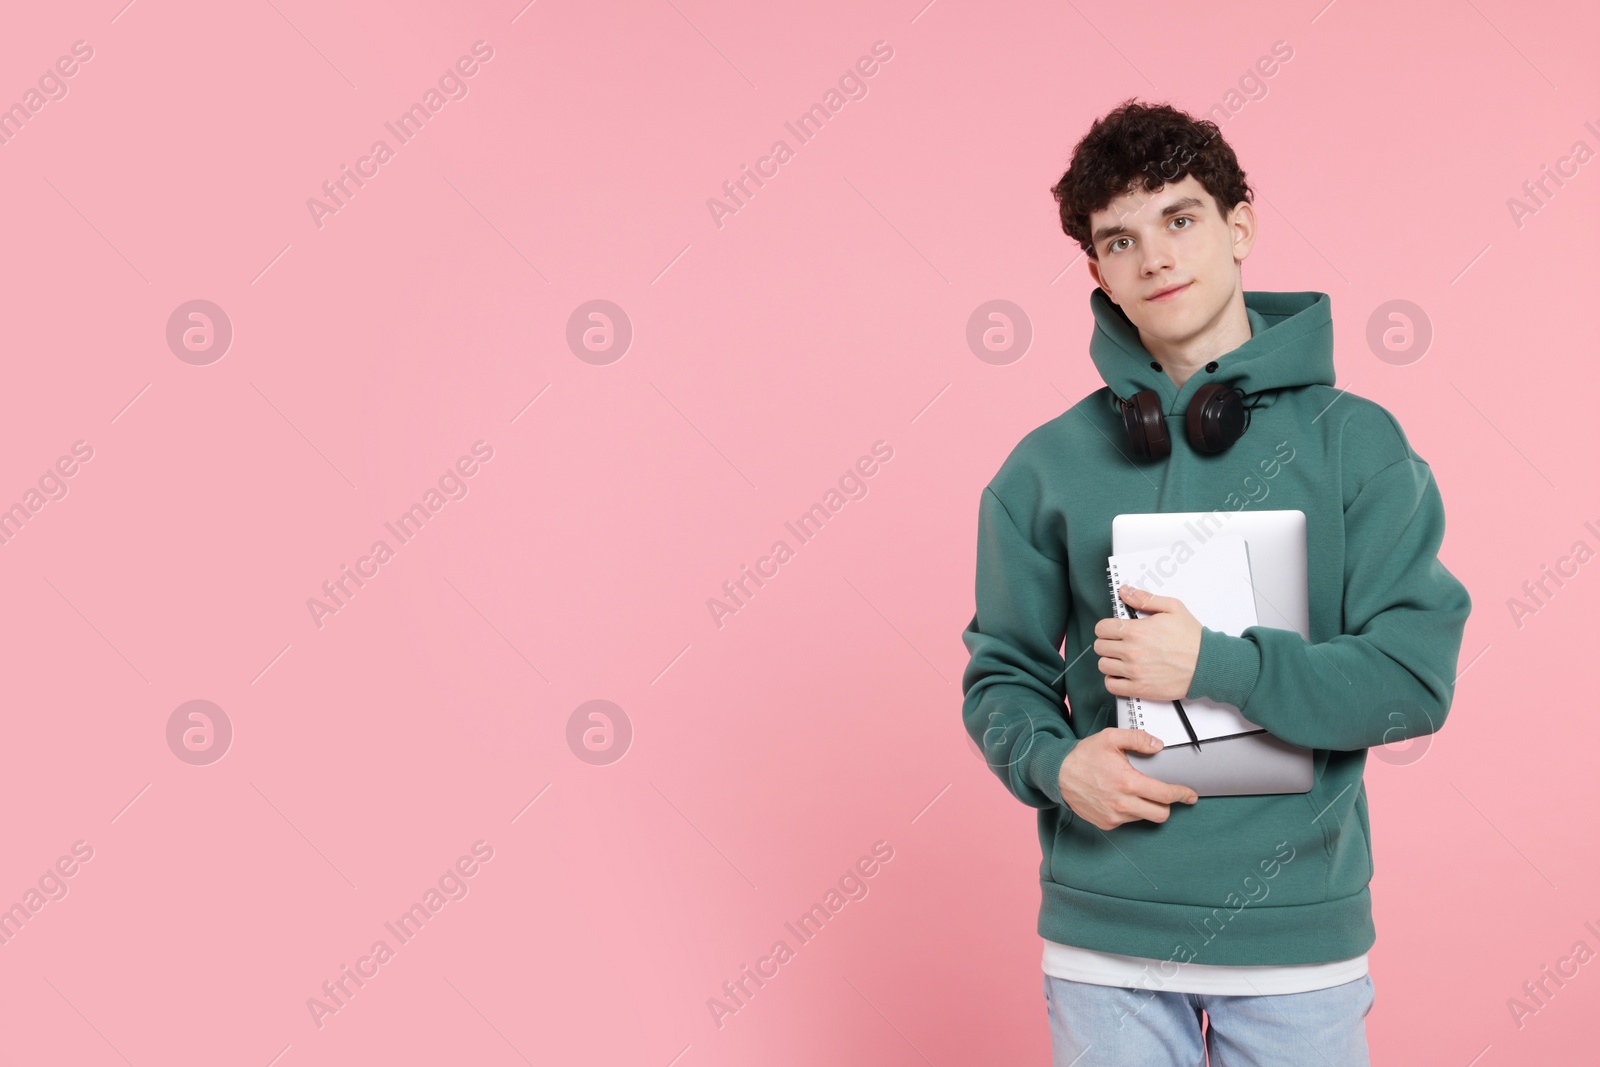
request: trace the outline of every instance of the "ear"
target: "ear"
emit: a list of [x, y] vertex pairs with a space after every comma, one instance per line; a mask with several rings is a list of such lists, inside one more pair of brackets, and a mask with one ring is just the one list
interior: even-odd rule
[[1257, 221], [1251, 204], [1247, 201], [1240, 201], [1229, 214], [1227, 221], [1231, 232], [1232, 242], [1232, 257], [1236, 264], [1241, 264], [1250, 254], [1254, 244], [1257, 231]]

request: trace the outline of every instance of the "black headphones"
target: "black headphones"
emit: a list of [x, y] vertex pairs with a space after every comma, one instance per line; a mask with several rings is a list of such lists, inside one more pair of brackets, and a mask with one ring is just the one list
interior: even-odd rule
[[[1223, 452], [1242, 436], [1248, 427], [1254, 404], [1245, 407], [1246, 392], [1237, 387], [1211, 382], [1200, 387], [1188, 405], [1185, 420], [1185, 433], [1190, 444], [1203, 454]], [[1148, 460], [1170, 456], [1172, 443], [1167, 428], [1160, 395], [1153, 389], [1144, 389], [1125, 400], [1113, 393], [1121, 411], [1130, 447], [1137, 456]], [[1208, 372], [1217, 368], [1214, 362], [1205, 367]]]

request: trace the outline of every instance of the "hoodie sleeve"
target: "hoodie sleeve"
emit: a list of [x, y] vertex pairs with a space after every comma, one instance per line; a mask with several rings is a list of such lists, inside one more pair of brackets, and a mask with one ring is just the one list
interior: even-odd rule
[[1200, 651], [1188, 695], [1233, 703], [1245, 717], [1292, 744], [1315, 749], [1357, 750], [1433, 733], [1442, 726], [1451, 705], [1457, 661], [1471, 602], [1467, 589], [1436, 557], [1446, 527], [1442, 501], [1429, 465], [1413, 453], [1372, 474], [1345, 510], [1344, 633], [1314, 645], [1291, 629], [1251, 626], [1235, 637], [1203, 627]]
[[966, 730], [982, 750], [990, 768], [1016, 798], [1035, 809], [1064, 804], [1059, 785], [1060, 767], [1077, 740], [1065, 716], [1065, 663], [1060, 651], [1068, 614], [1068, 574], [1064, 563], [1040, 550], [1018, 527], [993, 489], [985, 488], [980, 499], [976, 578], [976, 612], [962, 637], [971, 657], [962, 678], [964, 698], [962, 713]]

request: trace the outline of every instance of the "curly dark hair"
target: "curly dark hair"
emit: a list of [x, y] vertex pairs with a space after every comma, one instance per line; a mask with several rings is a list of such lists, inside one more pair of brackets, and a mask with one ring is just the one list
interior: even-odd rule
[[1058, 203], [1062, 228], [1092, 258], [1098, 258], [1091, 241], [1090, 216], [1133, 188], [1138, 181], [1151, 193], [1190, 174], [1213, 196], [1223, 217], [1240, 202], [1254, 199], [1233, 150], [1221, 136], [1219, 127], [1211, 120], [1196, 120], [1184, 112], [1165, 104], [1143, 104], [1130, 97], [1102, 118], [1097, 119], [1075, 147], [1068, 168], [1051, 192]]

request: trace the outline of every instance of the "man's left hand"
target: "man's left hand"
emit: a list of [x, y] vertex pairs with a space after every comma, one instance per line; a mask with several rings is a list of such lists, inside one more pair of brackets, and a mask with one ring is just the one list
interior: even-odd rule
[[1151, 700], [1181, 700], [1186, 696], [1196, 667], [1201, 639], [1201, 624], [1179, 600], [1125, 585], [1119, 589], [1119, 595], [1130, 606], [1149, 617], [1136, 619], [1105, 618], [1096, 623], [1094, 651], [1102, 657], [1098, 664], [1109, 694]]

